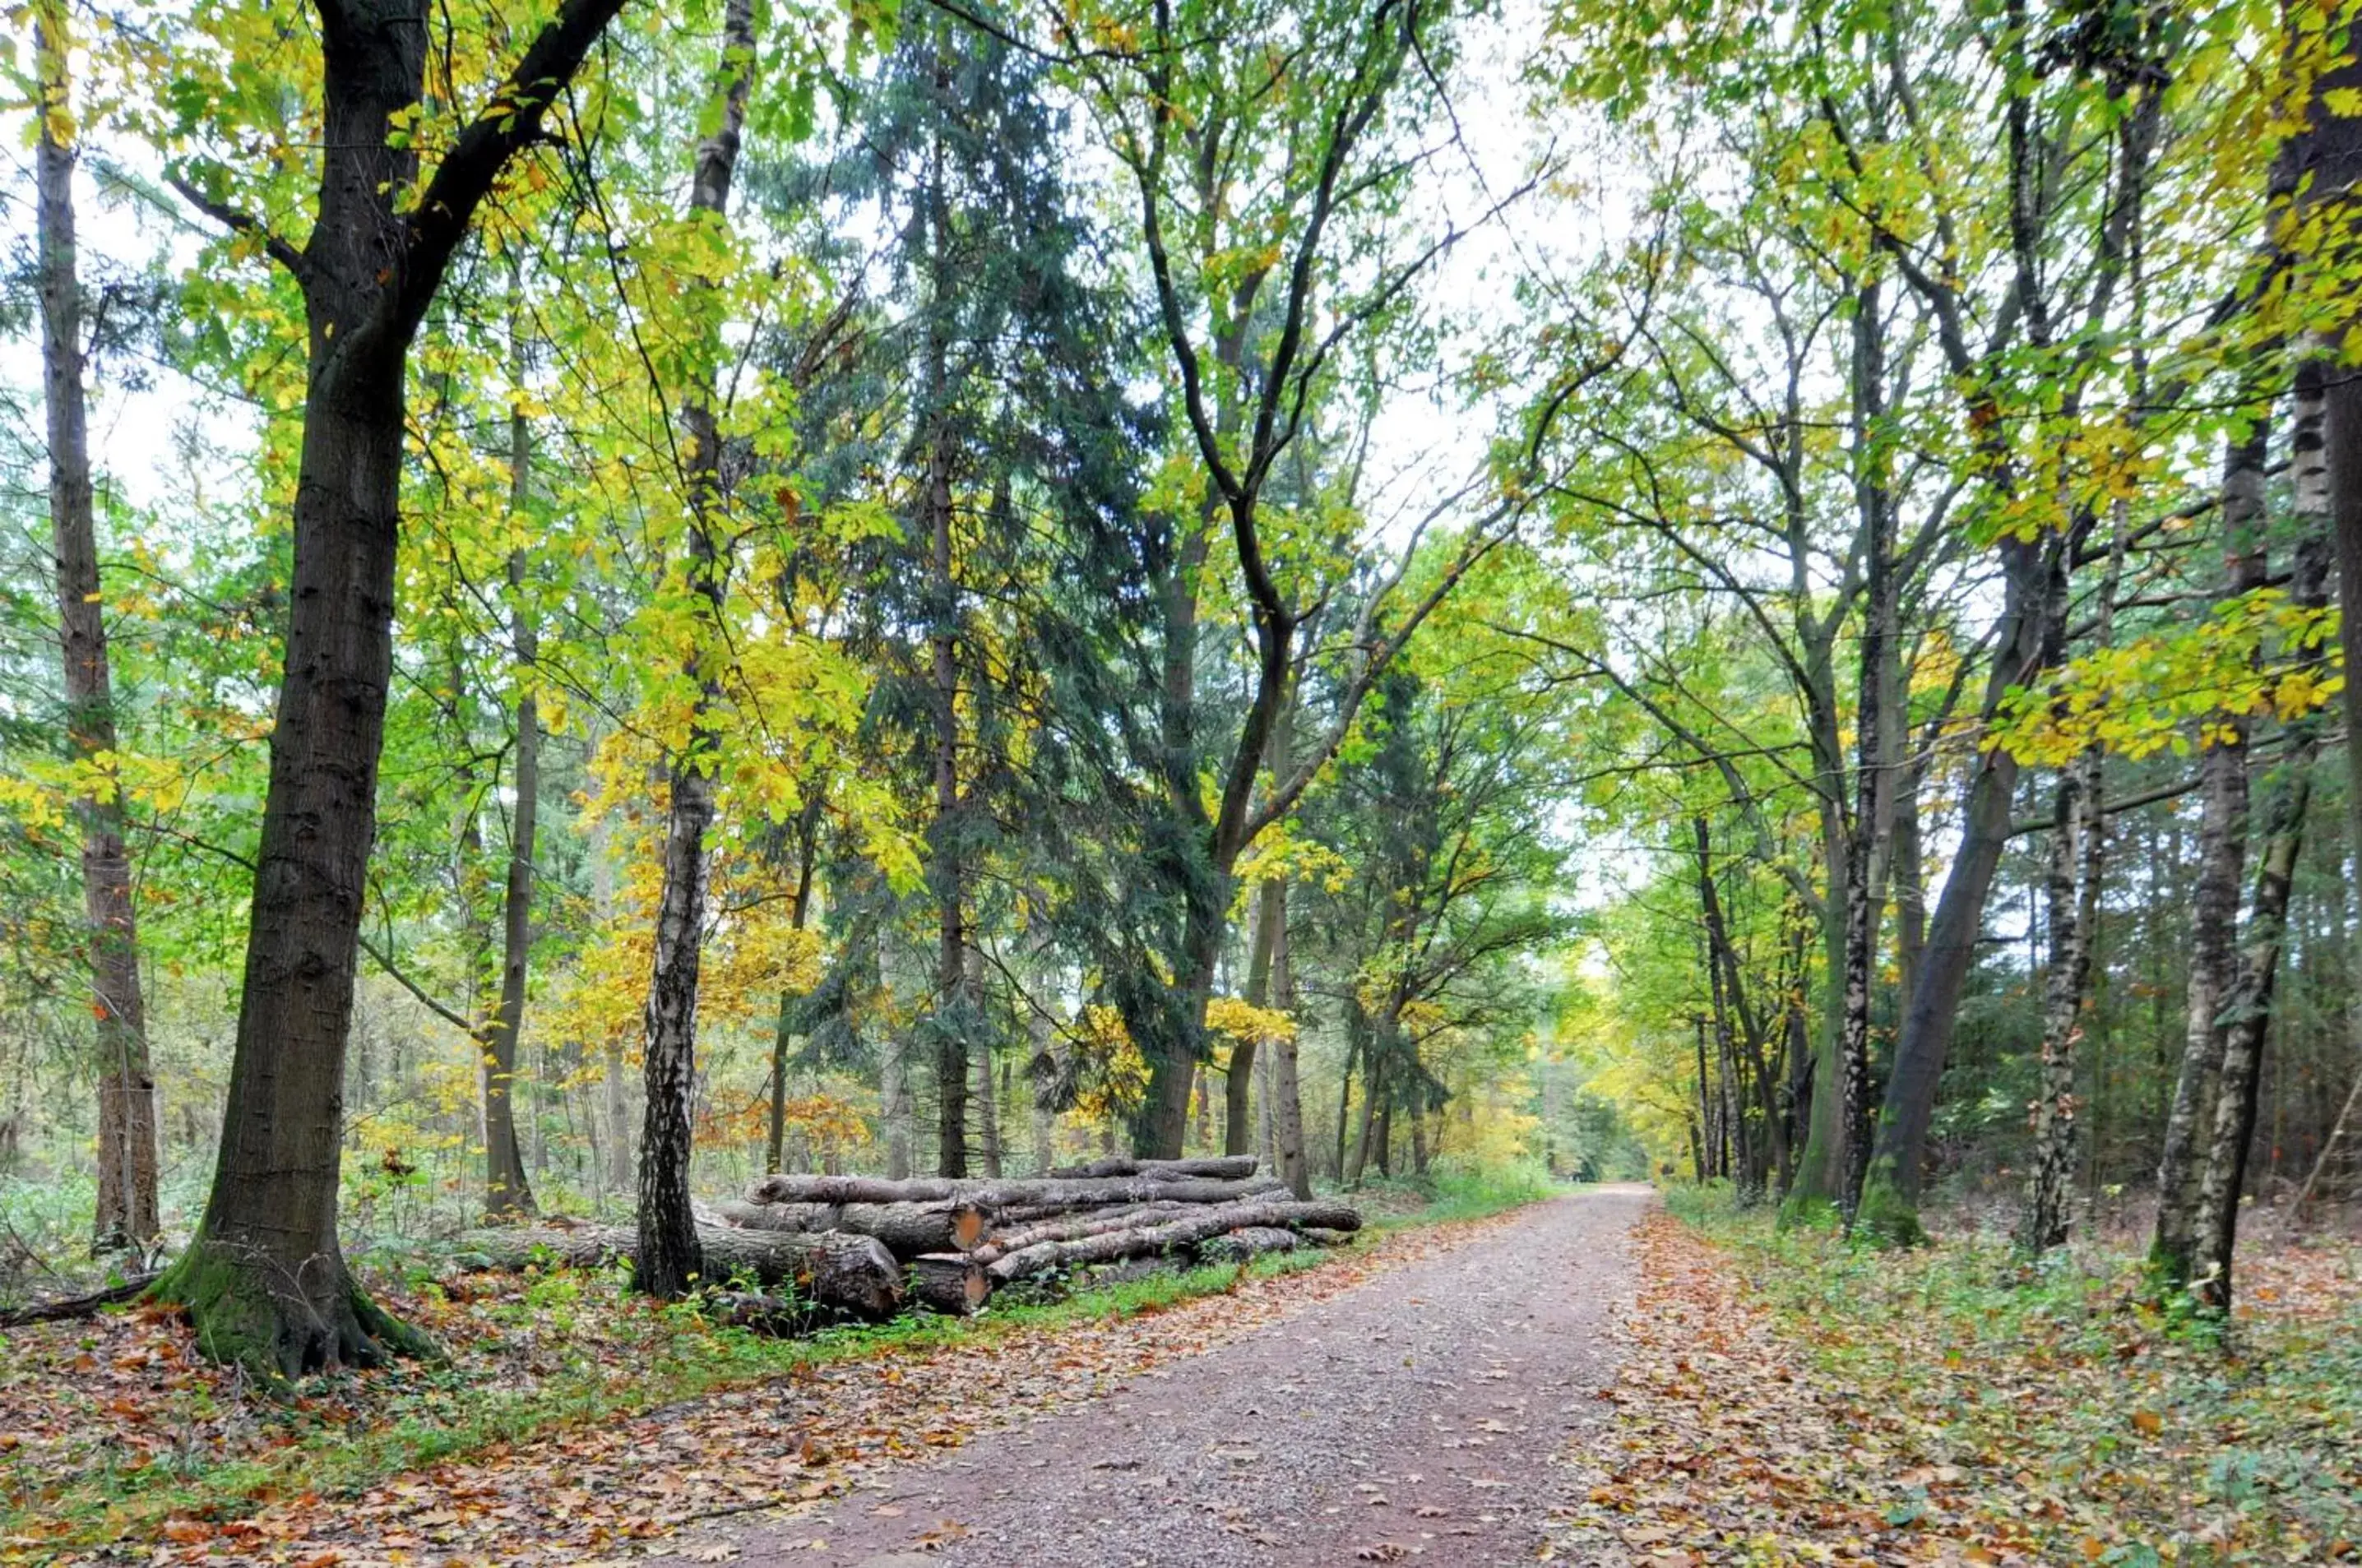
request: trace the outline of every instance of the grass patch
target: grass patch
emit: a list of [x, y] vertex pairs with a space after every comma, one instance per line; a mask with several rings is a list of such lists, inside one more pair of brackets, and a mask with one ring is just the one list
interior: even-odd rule
[[1479, 1220], [1580, 1188], [1553, 1180], [1540, 1165], [1532, 1164], [1461, 1167], [1440, 1161], [1428, 1176], [1371, 1180], [1361, 1192], [1340, 1195], [1363, 1207], [1368, 1228], [1381, 1231], [1409, 1226]]

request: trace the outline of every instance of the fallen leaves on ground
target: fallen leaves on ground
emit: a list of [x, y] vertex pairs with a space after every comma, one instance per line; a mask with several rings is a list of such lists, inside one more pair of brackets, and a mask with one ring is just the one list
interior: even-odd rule
[[1641, 1226], [1642, 1281], [1629, 1320], [1614, 1430], [1572, 1453], [1575, 1500], [1553, 1514], [1549, 1555], [1601, 1567], [1691, 1568], [1727, 1563], [2324, 1563], [2362, 1559], [2362, 1277], [2351, 1248], [2288, 1249], [2242, 1261], [2246, 1309], [2225, 1351], [2144, 1305], [2130, 1259], [2065, 1254], [2031, 1267], [2002, 1247], [1970, 1241], [1907, 1253], [1854, 1251], [1818, 1232], [1773, 1237], [1766, 1222], [1723, 1220], [1713, 1242], [1661, 1212]]
[[[562, 1274], [529, 1283], [478, 1281], [484, 1292], [391, 1297], [397, 1309], [437, 1335], [454, 1359], [317, 1381], [293, 1404], [275, 1403], [197, 1357], [182, 1323], [145, 1309], [15, 1335], [0, 1381], [0, 1505], [12, 1508], [0, 1562], [53, 1561], [59, 1533], [42, 1528], [43, 1503], [79, 1502], [87, 1540], [94, 1485], [116, 1500], [105, 1561], [342, 1565], [615, 1562], [662, 1553], [725, 1562], [728, 1542], [693, 1535], [764, 1514], [795, 1514], [1034, 1410], [1115, 1390], [1161, 1366], [1252, 1332], [1501, 1221], [1477, 1220], [1398, 1231], [1293, 1274], [1242, 1277], [1231, 1289], [1126, 1316], [1073, 1315], [1043, 1321], [984, 1318], [901, 1344], [884, 1335], [744, 1386], [634, 1415], [617, 1408], [683, 1355], [745, 1353], [750, 1368], [779, 1348], [637, 1301], [602, 1277]], [[381, 1481], [368, 1473], [367, 1446], [423, 1422], [454, 1459]], [[486, 1389], [579, 1399], [575, 1415], [535, 1406], [538, 1436], [503, 1444]], [[324, 1456], [343, 1439], [359, 1448], [344, 1485], [307, 1489], [340, 1469]], [[264, 1465], [240, 1496], [240, 1465]], [[193, 1506], [160, 1516], [184, 1491]]]

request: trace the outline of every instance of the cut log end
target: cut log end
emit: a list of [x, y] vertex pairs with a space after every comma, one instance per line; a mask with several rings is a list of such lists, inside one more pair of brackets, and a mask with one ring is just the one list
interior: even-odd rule
[[909, 1298], [927, 1309], [954, 1316], [966, 1316], [981, 1309], [989, 1298], [994, 1282], [982, 1265], [965, 1254], [936, 1253], [912, 1258], [909, 1266]]

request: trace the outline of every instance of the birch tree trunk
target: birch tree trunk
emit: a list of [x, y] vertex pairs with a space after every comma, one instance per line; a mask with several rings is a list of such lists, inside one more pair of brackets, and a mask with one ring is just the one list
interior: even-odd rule
[[[2087, 745], [2061, 779], [2045, 875], [2051, 938], [2043, 1043], [2041, 1090], [2036, 1105], [2034, 1165], [2019, 1242], [2035, 1253], [2065, 1243], [2077, 1151], [2077, 1050], [2085, 1002], [2090, 993], [2105, 839], [2103, 748], [2097, 742]], [[2114, 521], [2108, 562], [2097, 593], [2093, 637], [2096, 647], [2108, 648], [2127, 547], [2126, 521], [2119, 505]], [[2064, 644], [2067, 605], [2058, 604], [2058, 635]]]
[[[705, 344], [706, 379], [685, 404], [688, 586], [707, 623], [686, 661], [684, 673], [694, 691], [688, 740], [671, 767], [669, 809], [645, 1043], [643, 1132], [640, 1145], [635, 1289], [662, 1298], [681, 1297], [703, 1277], [703, 1255], [689, 1192], [695, 1068], [695, 1035], [707, 889], [706, 836], [713, 818], [721, 738], [714, 712], [722, 699], [723, 626], [728, 577], [717, 402], [718, 339]], [[727, 0], [716, 84], [720, 119], [697, 147], [690, 205], [692, 214], [723, 225], [739, 156], [756, 48], [751, 0]]]
[[2067, 1207], [2072, 1178], [2075, 1144], [2075, 1047], [2091, 967], [2092, 931], [2101, 856], [2101, 752], [2090, 746], [2061, 778], [2056, 795], [2057, 821], [2050, 834], [2044, 878], [2051, 940], [2041, 1056], [2041, 1088], [2035, 1107], [2035, 1162], [2018, 1241], [2027, 1252], [2038, 1253], [2065, 1242], [2068, 1232]]
[[1889, 858], [1892, 830], [1889, 739], [1896, 728], [1885, 712], [1890, 651], [1896, 635], [1895, 585], [1892, 567], [1893, 513], [1875, 451], [1882, 447], [1886, 374], [1880, 291], [1874, 282], [1862, 289], [1855, 304], [1853, 367], [1857, 506], [1862, 522], [1865, 589], [1858, 693], [1855, 810], [1849, 840], [1842, 1025], [1839, 1046], [1845, 1156], [1839, 1202], [1848, 1230], [1852, 1230], [1860, 1209], [1871, 1156], [1870, 1015], [1882, 900], [1879, 871]]
[[[2257, 1120], [2261, 1069], [2285, 936], [2288, 902], [2304, 829], [2322, 720], [2316, 711], [2289, 720], [2283, 758], [2268, 779], [2261, 827], [2263, 844], [2236, 981], [2224, 1009], [2227, 1028], [2205, 1164], [2199, 1183], [2192, 1229], [2202, 1274], [2191, 1283], [2200, 1301], [2218, 1311], [2229, 1311], [2239, 1206]], [[2325, 365], [2318, 356], [2308, 356], [2298, 372], [2291, 469], [2299, 535], [2290, 591], [2291, 603], [2311, 610], [2324, 606], [2334, 547], [2329, 536], [2329, 484], [2323, 440]]]
[[[2235, 976], [2235, 943], [2250, 810], [2247, 756], [2251, 726], [2246, 714], [2224, 712], [2209, 716], [2213, 740], [2201, 757], [2202, 800], [2197, 879], [2191, 903], [2191, 948], [2182, 1054], [2164, 1131], [2157, 1179], [2158, 1211], [2148, 1265], [2158, 1283], [2170, 1291], [2187, 1285], [2195, 1260], [2196, 1183], [2202, 1127], [2209, 1127], [2226, 1042], [2223, 1012]], [[2227, 446], [2221, 503], [2226, 600], [2248, 594], [2264, 582], [2268, 567], [2260, 537], [2265, 516], [2268, 422], [2259, 418], [2251, 431]]]

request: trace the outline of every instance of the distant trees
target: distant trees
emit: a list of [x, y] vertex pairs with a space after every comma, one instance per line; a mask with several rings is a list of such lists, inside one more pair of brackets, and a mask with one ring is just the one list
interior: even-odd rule
[[[1992, 1069], [1956, 1083], [1953, 1041], [1993, 1003], [1996, 908], [2023, 909], [2041, 1009], [2017, 1102], [2026, 1107], [2025, 1243], [2056, 1245], [2094, 1160], [2088, 1113], [2125, 1066], [2085, 1054], [2112, 979], [2117, 862], [2103, 847], [2136, 812], [2170, 817], [2198, 796], [2186, 1023], [2173, 1037], [2158, 1253], [2169, 1284], [2199, 1276], [2220, 1300], [2257, 1083], [2254, 1049], [2285, 1025], [2274, 1002], [2318, 692], [2318, 397], [2283, 449], [2271, 414], [2302, 357], [2289, 324], [2312, 313], [2296, 255], [2325, 242], [2290, 225], [2292, 176], [2270, 137], [2241, 142], [2238, 185], [2188, 155], [2224, 127], [2312, 101], [2313, 83], [2353, 70], [2349, 23], [2300, 28], [2268, 83], [2226, 65], [2278, 24], [2246, 14], [2187, 30], [2146, 13], [2076, 26], [2013, 7], [1976, 17], [1819, 6], [1783, 56], [1727, 12], [1669, 59], [1641, 25], [1606, 7], [1562, 6], [1568, 92], [1591, 103], [1717, 128], [1714, 156], [1665, 164], [1655, 204], [1665, 223], [1629, 275], [1667, 281], [1641, 367], [1619, 382], [1615, 419], [1562, 427], [1592, 448], [1561, 489], [1560, 514], [1606, 569], [1632, 573], [1628, 602], [1550, 650], [1554, 668], [1613, 690], [1664, 749], [1650, 765], [1718, 782], [1705, 818], [1820, 923], [1819, 960], [1794, 979], [1820, 1001], [1818, 1045], [1769, 1102], [1719, 1048], [1690, 1067], [1704, 1121], [1742, 1103], [1741, 1145], [1799, 1143], [1791, 1212], [1827, 1200], [1882, 1237], [1910, 1241], [1942, 1120]], [[1695, 1007], [1735, 1025], [1727, 937], [1708, 932]], [[1640, 808], [1651, 841], [1689, 856], [1695, 813]], [[2231, 240], [2192, 246], [2166, 215], [2202, 201]], [[1949, 860], [1926, 927], [1918, 890], [1930, 847]], [[2161, 780], [2152, 758], [2168, 746], [2198, 757], [2189, 784]], [[2222, 538], [2223, 574], [2194, 573], [2193, 527]], [[1789, 699], [1776, 722], [1758, 719], [1767, 679]], [[1937, 149], [1986, 148], [1973, 175]], [[2262, 868], [2240, 920], [2249, 841]], [[2246, 807], [2249, 758], [2264, 763], [2257, 812]], [[1735, 620], [1753, 646], [1734, 659], [1723, 627]], [[2040, 860], [2013, 858], [2039, 832]]]

